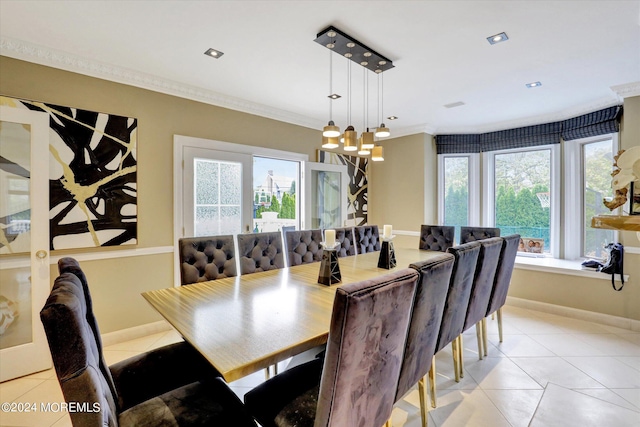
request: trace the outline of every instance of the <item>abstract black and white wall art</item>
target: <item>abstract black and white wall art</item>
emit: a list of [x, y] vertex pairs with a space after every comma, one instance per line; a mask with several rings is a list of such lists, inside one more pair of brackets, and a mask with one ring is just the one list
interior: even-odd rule
[[348, 224], [358, 226], [367, 224], [368, 216], [368, 177], [367, 172], [369, 159], [365, 157], [352, 156], [340, 153], [318, 150], [318, 162], [323, 163], [342, 165], [346, 165], [348, 170], [349, 182], [348, 194], [347, 217]]
[[107, 246], [129, 245], [137, 243], [137, 119], [133, 118], [32, 101], [0, 96], [0, 103], [13, 107], [45, 112], [50, 118], [49, 150], [50, 154], [49, 182], [50, 250]]

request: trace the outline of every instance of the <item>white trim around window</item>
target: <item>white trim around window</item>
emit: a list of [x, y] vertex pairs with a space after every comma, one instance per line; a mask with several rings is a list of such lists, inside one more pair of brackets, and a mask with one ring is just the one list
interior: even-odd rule
[[532, 151], [550, 150], [550, 175], [550, 252], [549, 256], [557, 258], [561, 257], [560, 246], [560, 213], [561, 209], [560, 196], [561, 183], [560, 152], [560, 144], [552, 144], [515, 149], [502, 150], [487, 152], [483, 153], [483, 170], [482, 177], [483, 187], [482, 198], [483, 226], [490, 227], [495, 226], [495, 178], [494, 170], [495, 168], [495, 155]]

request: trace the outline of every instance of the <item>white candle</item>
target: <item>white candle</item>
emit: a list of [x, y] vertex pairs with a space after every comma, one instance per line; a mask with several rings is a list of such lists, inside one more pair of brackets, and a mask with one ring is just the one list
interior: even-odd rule
[[335, 230], [328, 229], [326, 230], [325, 231], [325, 243], [328, 248], [333, 248], [335, 245], [335, 238], [336, 234]]
[[383, 230], [383, 237], [386, 238], [391, 238], [392, 234], [392, 225], [384, 225]]

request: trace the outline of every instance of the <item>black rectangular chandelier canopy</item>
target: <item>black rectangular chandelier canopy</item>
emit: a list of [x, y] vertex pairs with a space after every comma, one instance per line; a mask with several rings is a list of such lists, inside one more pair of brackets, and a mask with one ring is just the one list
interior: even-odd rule
[[326, 47], [368, 69], [376, 73], [380, 73], [385, 71], [394, 67], [392, 61], [350, 36], [332, 26], [330, 26], [319, 33], [314, 41]]

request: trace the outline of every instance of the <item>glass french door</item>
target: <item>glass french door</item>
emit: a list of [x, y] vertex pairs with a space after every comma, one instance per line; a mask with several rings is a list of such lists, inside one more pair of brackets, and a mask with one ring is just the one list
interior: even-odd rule
[[252, 156], [245, 154], [219, 151], [193, 147], [184, 147], [183, 204], [183, 236], [206, 236], [232, 234], [252, 231], [253, 201], [253, 192], [251, 187], [252, 167]]
[[323, 229], [343, 227], [346, 223], [347, 217], [347, 201], [348, 175], [346, 166], [322, 163], [306, 162], [305, 167], [305, 222], [306, 228], [315, 229], [319, 228]]
[[0, 106], [0, 360], [0, 382], [50, 368], [51, 360], [45, 334], [38, 313], [44, 305], [50, 289], [49, 274], [49, 185], [48, 114], [4, 106]]

